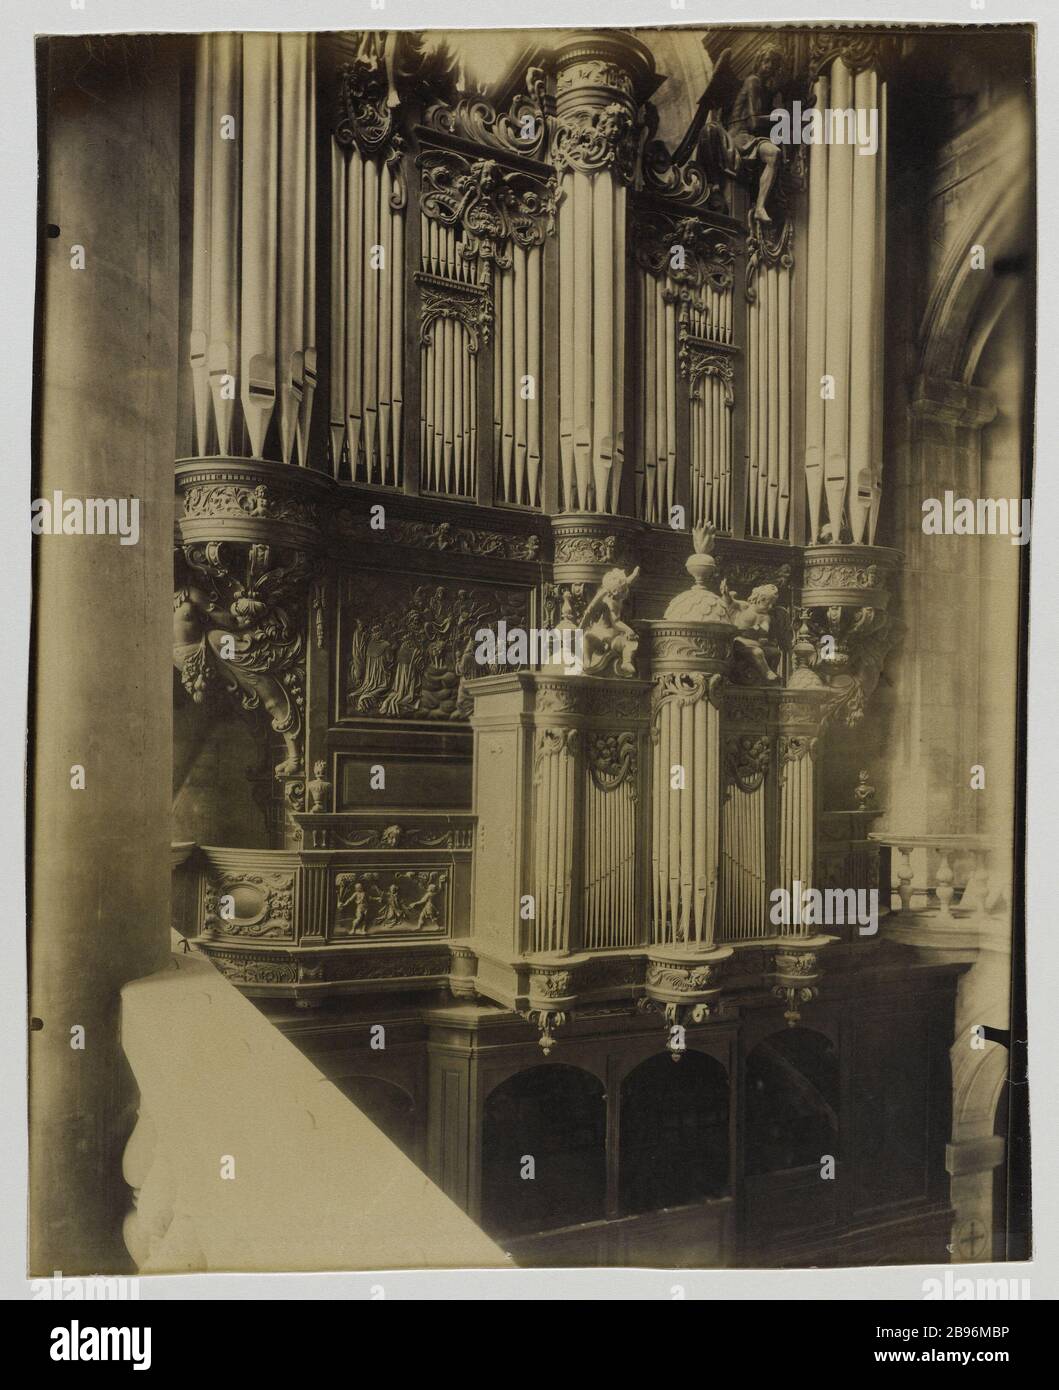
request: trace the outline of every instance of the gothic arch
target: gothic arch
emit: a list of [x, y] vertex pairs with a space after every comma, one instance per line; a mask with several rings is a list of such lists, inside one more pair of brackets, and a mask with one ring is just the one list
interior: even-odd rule
[[[1029, 193], [1029, 162], [1021, 159], [1013, 167], [1022, 173], [1009, 182], [995, 180], [961, 220], [959, 232], [942, 263], [924, 315], [920, 333], [920, 378], [971, 385], [984, 344], [1010, 297], [1016, 277], [996, 273], [996, 267], [1025, 254], [1026, 220], [1025, 211]], [[981, 245], [985, 250], [985, 269], [971, 267], [971, 248]]]

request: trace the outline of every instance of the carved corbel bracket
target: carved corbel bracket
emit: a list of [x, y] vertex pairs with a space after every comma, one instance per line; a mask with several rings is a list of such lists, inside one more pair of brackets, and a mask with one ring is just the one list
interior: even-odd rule
[[568, 1020], [565, 1012], [549, 1008], [521, 1010], [519, 1015], [538, 1028], [539, 1035], [538, 1042], [544, 1057], [549, 1056], [556, 1042], [553, 1030], [562, 1027]]
[[864, 718], [867, 702], [879, 682], [886, 656], [900, 634], [889, 613], [889, 581], [901, 558], [898, 552], [880, 547], [852, 545], [810, 546], [804, 556], [804, 573], [800, 600], [801, 622], [795, 646], [795, 671], [791, 683], [807, 690], [816, 681], [831, 693], [825, 704], [824, 722], [840, 717], [851, 728]]
[[789, 1027], [795, 1027], [801, 1020], [800, 1006], [811, 1003], [817, 996], [820, 977], [818, 950], [827, 942], [807, 939], [775, 952], [770, 960], [770, 972], [773, 994], [785, 1003], [784, 1017]]
[[272, 728], [283, 737], [286, 755], [275, 771], [277, 777], [298, 777], [303, 767], [301, 740], [303, 730], [308, 584], [314, 569], [314, 558], [300, 548], [237, 540], [191, 540], [180, 548], [190, 578], [174, 592], [174, 662], [186, 691], [196, 704], [206, 704], [213, 692], [222, 689], [237, 697], [246, 711], [265, 710], [271, 718]]
[[734, 952], [730, 946], [706, 951], [691, 952], [679, 949], [653, 950], [648, 953], [645, 977], [645, 992], [638, 1005], [641, 1011], [660, 1013], [664, 1020], [667, 1037], [666, 1045], [674, 1061], [679, 1062], [684, 1052], [683, 1030], [689, 1025], [706, 1022], [717, 1009], [722, 992], [725, 973]]

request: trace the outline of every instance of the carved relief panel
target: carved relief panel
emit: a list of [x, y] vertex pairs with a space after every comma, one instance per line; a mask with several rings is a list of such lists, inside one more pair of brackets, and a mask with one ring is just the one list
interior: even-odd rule
[[477, 662], [475, 634], [482, 628], [496, 629], [502, 619], [509, 629], [530, 625], [530, 590], [423, 576], [360, 571], [347, 580], [342, 602], [337, 666], [339, 673], [339, 719], [385, 719], [454, 722], [468, 720], [472, 703], [465, 682], [507, 668]]

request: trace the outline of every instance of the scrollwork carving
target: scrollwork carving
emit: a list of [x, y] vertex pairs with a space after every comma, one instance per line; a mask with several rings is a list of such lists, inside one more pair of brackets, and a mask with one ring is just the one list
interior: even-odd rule
[[483, 287], [448, 280], [418, 272], [415, 277], [421, 288], [421, 316], [420, 339], [422, 346], [430, 345], [434, 323], [441, 318], [454, 318], [464, 326], [468, 335], [468, 351], [473, 355], [477, 354], [480, 341], [489, 342], [493, 315], [491, 298]]
[[265, 709], [271, 717], [273, 729], [283, 737], [287, 756], [275, 770], [278, 777], [301, 772], [300, 738], [304, 705], [304, 621], [297, 616], [311, 569], [307, 555], [297, 551], [279, 552], [272, 545], [209, 541], [184, 545], [183, 554], [189, 567], [203, 576], [208, 589], [186, 584], [174, 593], [174, 664], [181, 673], [182, 684], [196, 704], [206, 703], [217, 685], [239, 696], [245, 710]]
[[430, 105], [424, 115], [424, 123], [428, 128], [455, 135], [503, 152], [543, 158], [547, 149], [549, 125], [546, 109], [546, 83], [543, 71], [536, 66], [526, 69], [526, 91], [515, 95], [508, 112], [502, 115], [481, 95], [463, 97], [454, 104], [439, 101]]
[[634, 175], [638, 146], [636, 127], [631, 111], [624, 103], [614, 102], [598, 110], [571, 112], [560, 118], [556, 125], [552, 148], [552, 159], [560, 173], [568, 169], [591, 174], [609, 169], [622, 182], [631, 183]]
[[548, 182], [521, 171], [507, 171], [493, 159], [471, 159], [456, 152], [431, 150], [418, 155], [416, 162], [422, 173], [421, 211], [444, 225], [462, 228], [463, 235], [458, 248], [463, 259], [478, 259], [480, 284], [490, 283], [492, 265], [505, 270], [511, 266], [510, 244], [516, 244], [528, 250], [542, 245], [547, 235], [554, 233], [558, 191], [554, 181]]

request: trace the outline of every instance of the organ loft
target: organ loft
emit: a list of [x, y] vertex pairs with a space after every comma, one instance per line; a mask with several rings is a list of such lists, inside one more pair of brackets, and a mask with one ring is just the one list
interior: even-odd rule
[[[518, 1264], [712, 1266], [959, 1260], [974, 1222], [1004, 1258], [1004, 1141], [996, 1057], [962, 1047], [977, 1022], [1004, 1027], [1012, 909], [1017, 587], [1004, 590], [1006, 694], [981, 696], [985, 640], [966, 614], [1015, 571], [920, 532], [920, 499], [999, 477], [1014, 496], [1028, 438], [1023, 401], [998, 394], [1028, 320], [1024, 286], [966, 272], [968, 246], [986, 240], [990, 259], [1018, 252], [1029, 195], [1024, 91], [978, 63], [969, 39], [948, 50], [974, 108], [946, 99], [943, 41], [925, 32], [809, 28], [205, 35], [180, 48], [179, 205], [171, 209], [174, 472], [172, 916], [178, 958], [205, 960]], [[775, 111], [875, 112], [878, 146], [779, 139]], [[481, 633], [566, 632], [581, 662], [481, 660]], [[878, 902], [876, 918], [776, 916], [775, 901], [816, 889], [831, 903]], [[997, 793], [975, 803], [963, 769], [990, 754]], [[166, 1260], [134, 1221], [130, 1247], [141, 1264]]]

